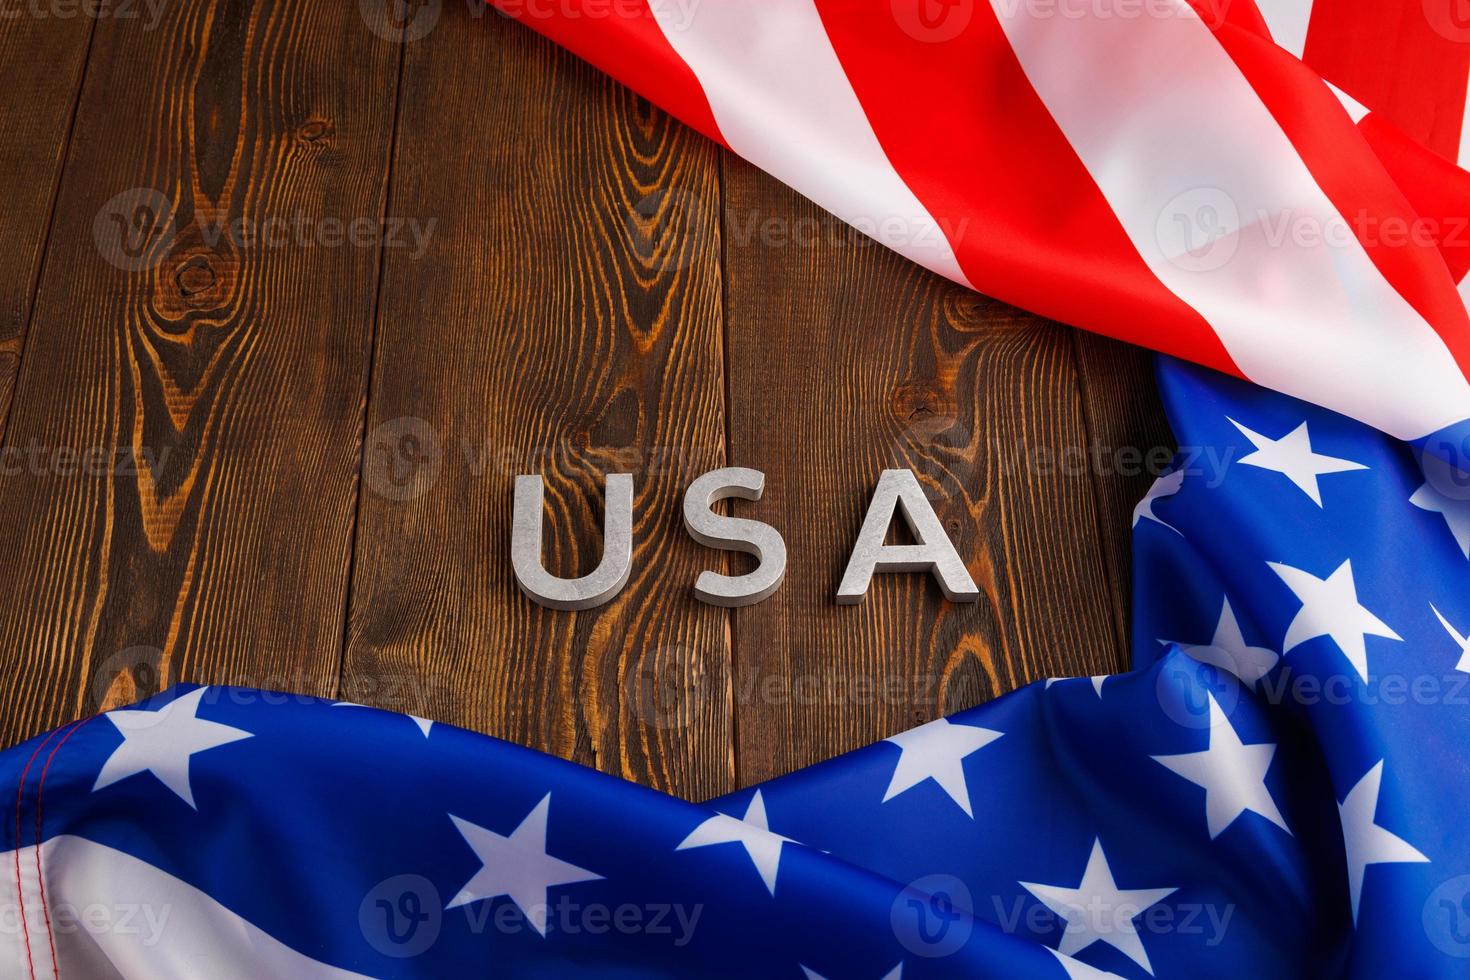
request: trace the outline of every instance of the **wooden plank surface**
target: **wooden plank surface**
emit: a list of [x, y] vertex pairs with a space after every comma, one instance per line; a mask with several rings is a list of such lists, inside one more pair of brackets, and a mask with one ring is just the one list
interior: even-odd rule
[[[735, 613], [737, 730], [742, 785], [789, 771], [982, 701], [1041, 677], [1121, 670], [1124, 655], [1109, 626], [1112, 612], [1089, 473], [1052, 464], [1061, 450], [1086, 443], [1071, 339], [1064, 329], [946, 282], [853, 232], [765, 174], [731, 159], [724, 172], [731, 459], [767, 472], [768, 490], [756, 513], [784, 532], [790, 558], [786, 584], [771, 600]], [[982, 593], [977, 604], [948, 603], [927, 575], [877, 575], [861, 606], [836, 606], [832, 599], [879, 474], [891, 466], [913, 468]]]
[[1121, 648], [1127, 651], [1131, 628], [1131, 535], [1133, 510], [1157, 477], [1167, 471], [1177, 447], [1163, 410], [1154, 371], [1155, 356], [1145, 349], [1081, 331], [1073, 331], [1087, 429], [1086, 464], [1093, 479], [1099, 510], [1099, 531], [1116, 622], [1115, 627]]
[[0, 741], [11, 741], [157, 686], [158, 676], [257, 684], [327, 694], [335, 687], [340, 654], [350, 535], [378, 250], [316, 239], [316, 223], [303, 236], [270, 223], [381, 218], [400, 49], [365, 27], [356, 5], [218, 0], [164, 6], [159, 23], [106, 17], [98, 23], [5, 446], [25, 460], [0, 481], [0, 525], [6, 531], [10, 560], [0, 564]]
[[[728, 700], [729, 654], [726, 612], [694, 602], [688, 589], [709, 555], [683, 532], [679, 507], [688, 481], [724, 462], [717, 166], [715, 148], [598, 73], [517, 25], [491, 17], [480, 23], [451, 5], [437, 31], [408, 50], [391, 209], [396, 216], [438, 218], [438, 231], [425, 257], [388, 254], [384, 279], [344, 693], [366, 700], [383, 677], [410, 679], [411, 710], [539, 747], [686, 796], [708, 796], [734, 788]], [[544, 610], [518, 592], [510, 568], [509, 535], [513, 479], [517, 473], [541, 474], [547, 483], [547, 569], [564, 577], [588, 573], [600, 558], [603, 478], [608, 471], [635, 475], [635, 551], [631, 582], [609, 605], [579, 613]]]
[[0, 222], [0, 437], [7, 419], [55, 198], [81, 84], [86, 55], [95, 20], [84, 17], [28, 16], [17, 10], [16, 15], [0, 18], [0, 99], [0, 188], [4, 188], [4, 220]]
[[[41, 185], [0, 187], [33, 215], [0, 262], [0, 287], [24, 328], [25, 280], [40, 273], [29, 339], [0, 354], [23, 354], [5, 450], [36, 447], [38, 462], [0, 479], [0, 516], [13, 560], [0, 565], [0, 744], [179, 679], [294, 689], [423, 714], [514, 740], [691, 798], [708, 797], [830, 756], [1042, 677], [1122, 669], [1127, 602], [1127, 512], [1148, 479], [1065, 461], [1090, 448], [1167, 441], [1142, 356], [1070, 332], [944, 282], [877, 246], [522, 27], [458, 4], [417, 8], [406, 44], [375, 5], [218, 1], [169, 7], [158, 26], [99, 21], [86, 62], [70, 150], [37, 137], [0, 155], [51, 154], [61, 175], [52, 222], [36, 217]], [[976, 605], [946, 604], [925, 575], [879, 576], [861, 607], [837, 607], [831, 599], [881, 468], [912, 466], [983, 592]], [[698, 604], [690, 588], [700, 569], [739, 570], [747, 561], [697, 546], [681, 528], [681, 496], [697, 474], [728, 463], [766, 471], [766, 499], [733, 508], [779, 528], [791, 554], [785, 586], [766, 603], [732, 612]], [[512, 478], [534, 472], [547, 479], [547, 568], [563, 576], [586, 572], [600, 559], [603, 475], [635, 474], [635, 566], [629, 586], [607, 606], [579, 613], [545, 611], [518, 593], [509, 566]], [[388, 220], [362, 245], [209, 240], [206, 221], [292, 217]], [[176, 222], [130, 250], [155, 190]], [[65, 460], [93, 450], [109, 458], [101, 475], [82, 476]]]

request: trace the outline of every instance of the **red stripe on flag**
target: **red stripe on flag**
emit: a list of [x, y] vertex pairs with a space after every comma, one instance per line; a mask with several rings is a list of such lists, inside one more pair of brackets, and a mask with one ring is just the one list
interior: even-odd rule
[[1458, 154], [1470, 64], [1470, 5], [1461, 0], [1411, 0], [1316, 0], [1303, 59], [1317, 72], [1377, 112], [1381, 112], [1404, 133], [1453, 161]]
[[1462, 371], [1470, 374], [1470, 321], [1446, 263], [1434, 240], [1436, 222], [1421, 218], [1387, 172], [1337, 98], [1316, 73], [1274, 45], [1239, 30], [1225, 28], [1214, 34], [1263, 102], [1305, 164], [1385, 279], [1439, 334]]
[[1210, 326], [1197, 312], [1167, 289], [1147, 267], [1094, 181], [1032, 87], [990, 9], [978, 3], [964, 25], [929, 25], [916, 18], [856, 16], [842, 0], [817, 0], [825, 28], [878, 139], [897, 172], [943, 228], [967, 277], [977, 289], [1043, 315], [1237, 374], [1241, 373]]
[[1431, 231], [1454, 280], [1459, 283], [1470, 270], [1470, 174], [1406, 136], [1376, 113], [1372, 113], [1361, 121], [1359, 129], [1419, 215], [1426, 219], [1425, 227]]

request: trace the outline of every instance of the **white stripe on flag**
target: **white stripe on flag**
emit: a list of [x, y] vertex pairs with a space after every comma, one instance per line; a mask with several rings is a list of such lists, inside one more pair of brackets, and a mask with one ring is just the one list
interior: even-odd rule
[[1368, 108], [1338, 87], [1330, 82], [1325, 82], [1329, 89], [1343, 106], [1355, 124], [1360, 122], [1371, 112]]
[[[16, 861], [25, 872], [23, 931], [12, 891], [10, 898], [12, 913], [0, 927], [0, 977], [148, 978], [152, 980], [252, 980], [259, 977], [288, 977], [303, 980], [367, 980], [362, 975], [323, 964], [282, 944], [199, 889], [127, 853], [78, 837], [60, 835], [41, 844], [39, 859], [33, 846], [0, 854], [0, 863], [10, 867], [12, 885]], [[45, 905], [43, 910], [34, 868], [45, 867]]]
[[1029, 79], [1100, 188], [1149, 268], [1170, 290], [1205, 317], [1245, 376], [1258, 383], [1359, 418], [1402, 439], [1418, 438], [1470, 416], [1470, 385], [1436, 332], [1379, 273], [1345, 219], [1326, 196], [1254, 90], [1204, 24], [1183, 0], [1172, 0], [1173, 16], [1128, 17], [1108, 10], [1109, 0], [1090, 18], [1030, 17], [1003, 0], [991, 2]]
[[1464, 107], [1457, 162], [1463, 168], [1470, 168], [1470, 77], [1467, 77], [1467, 90]]
[[1299, 58], [1303, 56], [1314, 0], [1257, 0], [1257, 6], [1265, 20], [1275, 42]]
[[673, 4], [649, 4], [670, 45], [691, 68], [704, 90], [722, 135], [735, 152], [890, 248], [948, 278], [970, 286], [941, 227], [895, 171], [879, 143], [839, 61], [812, 0], [720, 0], [680, 13]]

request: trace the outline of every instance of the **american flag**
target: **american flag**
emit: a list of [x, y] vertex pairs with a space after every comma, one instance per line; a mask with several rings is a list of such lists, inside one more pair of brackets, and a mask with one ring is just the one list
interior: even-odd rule
[[377, 709], [235, 688], [178, 688], [135, 706], [76, 723], [0, 754], [0, 783], [16, 800], [0, 831], [0, 881], [10, 893], [0, 925], [0, 968], [6, 977], [775, 977], [808, 978], [1464, 976], [1470, 954], [1470, 568], [1470, 487], [1370, 426], [1214, 372], [1168, 360], [1160, 370], [1165, 402], [1184, 450], [1135, 514], [1135, 670], [1127, 675], [1045, 681], [811, 768], [701, 806], [493, 738]]
[[[767, 977], [911, 980], [927, 977], [1460, 977], [1470, 973], [1470, 480], [1454, 463], [1464, 458], [1466, 313], [1457, 291], [1470, 251], [1450, 234], [1467, 198], [1456, 164], [1470, 53], [1450, 4], [1426, 3], [1423, 49], [1364, 53], [1365, 27], [1395, 4], [1122, 0], [852, 4], [806, 0], [535, 4], [501, 4], [886, 243], [954, 279], [1043, 313], [1162, 350], [1158, 379], [1181, 453], [1134, 512], [1133, 671], [1121, 676], [1046, 680], [811, 768], [700, 805], [501, 741], [377, 708], [238, 688], [185, 686], [62, 728], [0, 753], [0, 788], [15, 795], [0, 840], [0, 977]], [[1414, 65], [1446, 86], [1431, 117], [1403, 98], [1374, 113], [1364, 65]]]
[[950, 279], [1042, 315], [1200, 363], [1349, 415], [1403, 439], [1420, 439], [1470, 418], [1470, 323], [1456, 287], [1470, 268], [1470, 177], [1272, 41], [1264, 12], [1297, 49], [1322, 38], [1323, 58], [1357, 74], [1334, 34], [1357, 31], [1346, 43], [1361, 56], [1377, 20], [1423, 21], [1415, 46], [1369, 54], [1380, 73], [1451, 63], [1427, 97], [1459, 114], [1465, 97], [1470, 28], [1453, 29], [1457, 0], [1371, 0], [1273, 0], [1260, 11], [1248, 0], [710, 0], [493, 1], [496, 8], [556, 40], [877, 240]]

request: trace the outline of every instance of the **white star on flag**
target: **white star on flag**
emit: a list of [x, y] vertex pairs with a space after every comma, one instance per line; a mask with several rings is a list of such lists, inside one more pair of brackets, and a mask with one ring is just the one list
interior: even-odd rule
[[1431, 609], [1444, 629], [1455, 642], [1460, 649], [1460, 658], [1455, 667], [1456, 671], [1470, 673], [1470, 636], [1462, 636], [1432, 603]]
[[1361, 894], [1367, 866], [1371, 864], [1396, 863], [1427, 863], [1430, 859], [1396, 835], [1375, 823], [1384, 762], [1380, 760], [1358, 782], [1339, 805], [1339, 813], [1343, 829], [1353, 920], [1357, 923]]
[[603, 877], [548, 854], [546, 844], [550, 794], [548, 793], [507, 837], [450, 814], [450, 819], [482, 864], [445, 908], [449, 909], [504, 895], [510, 898], [540, 935], [546, 936], [548, 888], [597, 880]]
[[1059, 961], [1070, 980], [1123, 980], [1116, 974], [1098, 969], [1048, 947], [1044, 947]]
[[[419, 728], [424, 737], [428, 738], [433, 724], [432, 720], [413, 715], [405, 715]], [[334, 703], [331, 707], [343, 707], [362, 708], [379, 711], [390, 714], [398, 713], [389, 710], [352, 702], [340, 701]]]
[[1248, 645], [1229, 601], [1226, 597], [1211, 641], [1206, 645], [1190, 644], [1162, 639], [1159, 643], [1177, 645], [1197, 661], [1225, 670], [1252, 688], [1275, 666], [1279, 659], [1278, 655], [1269, 648]]
[[1215, 839], [1240, 816], [1248, 811], [1256, 813], [1290, 833], [1264, 781], [1277, 749], [1275, 743], [1243, 744], [1214, 695], [1207, 692], [1209, 715], [1209, 739], [1206, 750], [1192, 753], [1151, 756], [1155, 761], [1205, 790], [1206, 817], [1210, 838]]
[[1149, 908], [1177, 890], [1178, 888], [1120, 889], [1114, 878], [1099, 839], [1094, 844], [1081, 882], [1074, 888], [1025, 882], [1019, 884], [1066, 922], [1058, 952], [1070, 957], [1099, 941], [1117, 948], [1152, 976], [1152, 965], [1132, 921]]
[[901, 753], [882, 801], [886, 802], [930, 778], [970, 817], [974, 817], [963, 767], [963, 759], [1001, 737], [1002, 733], [979, 727], [952, 723], [945, 719], [939, 719], [885, 740], [900, 747]]
[[1056, 684], [1062, 681], [1088, 679], [1098, 698], [1102, 699], [1103, 693], [1103, 686], [1106, 681], [1110, 679], [1112, 675], [1092, 675], [1091, 677], [1085, 678], [1047, 678], [1043, 687], [1047, 689]]
[[1156, 479], [1140, 502], [1135, 507], [1132, 517], [1132, 527], [1136, 528], [1142, 520], [1150, 520], [1178, 533], [1177, 529], [1160, 518], [1153, 512], [1153, 506], [1157, 500], [1177, 494], [1182, 487], [1185, 474], [1183, 469], [1165, 474]]
[[[1425, 455], [1425, 468], [1430, 477], [1410, 498], [1410, 503], [1423, 510], [1441, 515], [1464, 556], [1470, 559], [1470, 487], [1465, 488], [1463, 496], [1452, 496], [1439, 489], [1445, 480], [1466, 480], [1464, 476], [1453, 477], [1447, 476], [1454, 470], [1448, 464]], [[1447, 475], [1437, 479], [1433, 474], [1437, 468]]]
[[1254, 431], [1233, 419], [1228, 419], [1257, 449], [1241, 458], [1239, 463], [1280, 473], [1284, 475], [1321, 508], [1323, 504], [1317, 479], [1321, 475], [1368, 469], [1364, 464], [1315, 453], [1311, 446], [1307, 423], [1303, 422], [1287, 435], [1275, 440]]
[[123, 741], [106, 760], [93, 786], [93, 793], [137, 773], [150, 772], [191, 807], [197, 810], [190, 778], [190, 760], [193, 755], [237, 741], [252, 737], [253, 733], [196, 717], [206, 688], [197, 688], [155, 710], [121, 709], [108, 712], [104, 715], [123, 736]]
[[738, 843], [743, 846], [770, 893], [774, 896], [783, 844], [796, 842], [770, 831], [764, 802], [761, 791], [757, 789], [742, 819], [725, 814], [718, 814], [703, 821], [676, 847], [676, 851], [729, 843]]
[[1326, 636], [1333, 640], [1365, 682], [1368, 678], [1366, 636], [1373, 636], [1402, 641], [1401, 637], [1359, 602], [1349, 559], [1345, 561], [1326, 579], [1320, 579], [1310, 573], [1284, 564], [1272, 562], [1267, 563], [1303, 604], [1289, 626], [1283, 645], [1283, 654], [1314, 638]]

